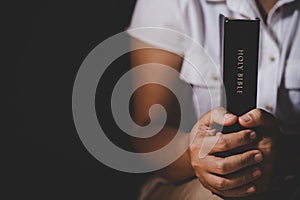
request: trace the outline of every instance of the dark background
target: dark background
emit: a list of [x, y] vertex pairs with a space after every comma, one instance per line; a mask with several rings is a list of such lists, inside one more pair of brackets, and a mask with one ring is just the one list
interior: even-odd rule
[[[0, 193], [7, 199], [135, 199], [140, 185], [146, 175], [132, 174], [117, 171], [105, 166], [91, 156], [82, 144], [75, 129], [72, 116], [72, 89], [76, 74], [83, 60], [93, 48], [109, 37], [126, 29], [129, 24], [133, 9], [135, 4], [135, 0], [121, 0], [49, 1], [12, 1], [7, 5], [3, 6], [5, 23], [2, 30], [5, 34], [4, 41], [4, 58], [5, 64], [2, 69], [8, 69], [9, 74], [13, 72], [13, 78], [5, 78], [6, 70], [2, 71], [2, 80], [5, 80], [4, 89], [6, 100], [3, 113], [6, 119], [12, 119], [2, 124], [3, 128], [4, 154], [2, 165], [4, 174], [1, 179], [5, 186]], [[97, 95], [97, 111], [103, 116], [108, 116], [101, 123], [116, 131], [111, 139], [124, 148], [130, 148], [127, 137], [119, 133], [112, 120], [106, 104], [110, 102], [110, 94], [114, 83], [122, 73], [128, 70], [128, 58], [125, 56], [114, 63], [99, 84]]]

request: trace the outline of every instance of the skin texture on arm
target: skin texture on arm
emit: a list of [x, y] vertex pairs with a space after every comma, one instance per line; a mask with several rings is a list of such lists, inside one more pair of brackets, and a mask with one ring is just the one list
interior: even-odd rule
[[[176, 98], [167, 88], [156, 84], [148, 84], [141, 87], [134, 93], [133, 108], [133, 118], [136, 123], [141, 126], [144, 126], [150, 122], [149, 110], [152, 105], [157, 104], [163, 106], [167, 114], [167, 118], [166, 125], [159, 133], [152, 137], [144, 139], [132, 138], [132, 142], [134, 147], [137, 152], [149, 152], [157, 150], [168, 144], [178, 131], [177, 129], [180, 118], [180, 112]], [[144, 43], [133, 38], [130, 45], [137, 47], [141, 45], [149, 47], [150, 48], [138, 50], [131, 52], [131, 66], [136, 67], [145, 64], [153, 63], [151, 65], [162, 64], [168, 66], [178, 71], [180, 71], [183, 58], [180, 56], [166, 51], [155, 48], [152, 46]], [[177, 161], [160, 171], [160, 174], [164, 177], [173, 182], [177, 182], [193, 178], [194, 174], [189, 161], [187, 153], [184, 153]], [[184, 147], [188, 141], [188, 134], [182, 134], [182, 142], [179, 142], [178, 147], [179, 149]], [[174, 84], [179, 81], [179, 77], [160, 77], [165, 79]], [[157, 71], [154, 71], [150, 74], [142, 74], [140, 78], [145, 78], [142, 76], [154, 76], [159, 77], [161, 72]]]

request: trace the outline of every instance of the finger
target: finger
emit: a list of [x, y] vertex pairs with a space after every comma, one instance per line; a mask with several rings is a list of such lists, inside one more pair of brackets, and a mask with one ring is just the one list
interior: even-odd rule
[[215, 123], [220, 125], [227, 126], [233, 125], [237, 120], [238, 119], [237, 116], [230, 113], [224, 108], [222, 107], [218, 107], [204, 114], [200, 119], [201, 125], [209, 126]]
[[215, 194], [217, 194], [222, 197], [224, 198], [227, 197], [245, 197], [250, 195], [256, 193], [257, 190], [256, 189], [255, 185], [250, 183], [237, 188], [232, 189], [223, 191], [216, 189], [209, 184], [210, 183], [203, 182], [204, 187], [211, 191]]
[[[256, 137], [257, 136], [255, 132], [251, 130], [244, 130], [237, 132], [228, 134], [224, 134], [218, 133], [215, 137], [219, 138], [211, 150], [210, 153], [214, 153], [227, 151], [230, 150], [249, 144], [254, 141], [255, 141]], [[210, 139], [210, 137], [205, 138], [208, 140], [212, 140], [214, 139]], [[204, 143], [204, 145], [207, 144], [211, 144], [209, 143]]]
[[231, 156], [223, 158], [218, 157], [210, 158], [211, 159], [212, 159], [210, 167], [210, 172], [215, 174], [222, 175], [227, 175], [252, 165], [260, 163], [263, 159], [263, 157], [262, 153], [258, 150], [253, 150], [242, 153], [243, 154], [238, 154]]
[[262, 173], [260, 169], [258, 168], [247, 168], [249, 169], [238, 171], [240, 172], [234, 173], [225, 177], [218, 176], [213, 174], [208, 174], [207, 177], [207, 182], [218, 191], [223, 191], [233, 189], [239, 187], [240, 187], [253, 181], [256, 180], [261, 177]]
[[224, 197], [245, 197], [255, 193], [256, 191], [256, 187], [252, 184], [250, 184], [252, 183], [245, 185], [238, 188], [233, 189], [219, 192], [220, 195]]
[[260, 109], [254, 109], [252, 110], [238, 118], [240, 124], [245, 127], [248, 128], [260, 126], [270, 127], [274, 127], [276, 123], [275, 124], [275, 119], [272, 114], [269, 113]]

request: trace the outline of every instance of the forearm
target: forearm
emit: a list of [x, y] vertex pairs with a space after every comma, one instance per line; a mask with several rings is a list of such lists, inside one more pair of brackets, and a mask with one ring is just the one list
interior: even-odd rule
[[[189, 143], [189, 134], [187, 133], [180, 132], [176, 129], [171, 127], [165, 127], [157, 134], [151, 138], [143, 139], [134, 138], [132, 141], [134, 147], [137, 152], [153, 152], [162, 148], [166, 145], [170, 143], [171, 139], [174, 144], [170, 146], [171, 150], [169, 153], [163, 153], [163, 151], [156, 157], [151, 160], [144, 160], [151, 165], [159, 162], [165, 158], [170, 158], [170, 156], [174, 157], [182, 152], [184, 153], [174, 162], [169, 165], [158, 171], [158, 174], [164, 178], [172, 182], [179, 182], [190, 179], [195, 177], [194, 173], [190, 164], [189, 156], [187, 150]], [[178, 140], [174, 140], [175, 134], [178, 134]]]

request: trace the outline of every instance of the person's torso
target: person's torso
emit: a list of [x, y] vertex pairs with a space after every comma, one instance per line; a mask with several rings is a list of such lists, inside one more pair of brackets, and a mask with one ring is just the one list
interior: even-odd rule
[[[290, 133], [300, 133], [300, 128], [295, 127], [300, 121], [300, 23], [300, 5], [299, 1], [279, 1], [270, 12], [265, 25], [261, 19], [258, 77], [258, 88], [257, 107], [265, 110], [276, 115], [284, 131]], [[242, 19], [253, 19], [260, 16], [259, 10], [256, 7], [255, 1], [249, 0], [243, 0], [238, 3], [233, 0], [221, 1], [223, 0], [213, 0], [199, 1], [187, 1], [182, 11], [187, 30], [186, 34], [201, 45], [215, 64], [215, 66], [206, 66], [201, 63], [201, 59], [194, 59], [193, 66], [199, 69], [193, 69], [188, 62], [184, 62], [182, 67], [181, 74], [184, 80], [193, 85], [194, 93], [194, 104], [198, 118], [203, 114], [214, 107], [220, 105], [220, 100], [221, 64], [221, 50], [220, 39], [219, 14], [223, 14], [227, 17]], [[186, 52], [186, 58], [198, 56], [196, 50], [191, 49]], [[201, 78], [198, 77], [196, 71], [201, 72]]]

